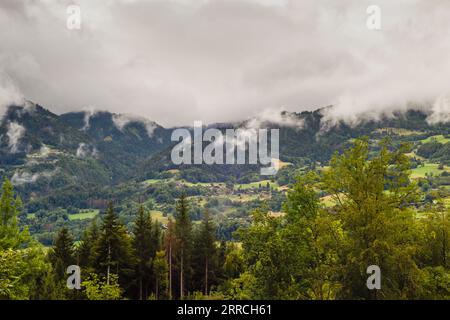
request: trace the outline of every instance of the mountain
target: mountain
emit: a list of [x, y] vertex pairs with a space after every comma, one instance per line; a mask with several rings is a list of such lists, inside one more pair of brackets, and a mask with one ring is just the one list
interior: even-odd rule
[[[0, 127], [0, 154], [1, 174], [11, 179], [27, 203], [28, 210], [33, 210], [71, 206], [79, 208], [90, 207], [93, 202], [105, 204], [108, 199], [117, 199], [147, 193], [139, 182], [154, 179], [209, 183], [213, 182], [232, 183], [248, 183], [268, 179], [259, 175], [260, 165], [174, 165], [170, 158], [172, 148], [177, 143], [170, 140], [173, 129], [167, 129], [152, 121], [134, 116], [117, 114], [104, 111], [94, 112], [71, 112], [58, 115], [37, 104], [29, 102], [23, 106], [11, 106], [3, 117]], [[285, 112], [262, 119], [256, 118], [234, 123], [222, 123], [214, 126], [223, 132], [227, 129], [276, 128], [280, 130], [280, 158], [284, 168], [275, 178], [290, 181], [295, 173], [291, 168], [314, 167], [318, 164], [326, 165], [332, 154], [349, 146], [352, 139], [362, 136], [367, 136], [374, 140], [388, 136], [397, 143], [408, 141], [419, 143], [416, 152], [443, 162], [450, 161], [450, 146], [419, 142], [431, 136], [450, 134], [450, 124], [428, 124], [426, 112], [412, 110], [376, 120], [362, 121], [352, 126], [342, 121], [330, 124], [324, 120], [325, 108], [310, 112], [291, 113]]]
[[[12, 106], [7, 109], [0, 126], [0, 154], [1, 174], [11, 179], [21, 194], [33, 208], [46, 208], [65, 205], [83, 206], [89, 197], [102, 197], [101, 190], [129, 179], [137, 165], [149, 156], [166, 146], [170, 137], [168, 131], [157, 124], [144, 119], [137, 119], [105, 112], [96, 113], [87, 117], [85, 113], [80, 112], [57, 115], [39, 105], [29, 102], [23, 106]], [[89, 126], [84, 125], [87, 118]]]

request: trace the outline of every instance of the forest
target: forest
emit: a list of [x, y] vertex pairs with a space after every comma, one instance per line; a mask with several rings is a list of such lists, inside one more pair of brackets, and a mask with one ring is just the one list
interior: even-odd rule
[[[218, 236], [218, 229], [206, 207], [201, 209], [201, 220], [193, 220], [191, 199], [183, 192], [177, 200], [172, 215], [166, 224], [152, 218], [145, 206], [139, 206], [130, 228], [117, 213], [114, 202], [109, 203], [106, 210], [92, 221], [78, 240], [62, 225], [49, 247], [38, 242], [20, 222], [25, 205], [9, 180], [3, 182], [0, 206], [0, 298], [26, 300], [117, 300], [121, 299], [154, 300], [176, 299], [183, 300], [295, 300], [450, 299], [450, 210], [444, 200], [435, 195], [432, 201], [425, 201], [424, 188], [411, 178], [411, 161], [407, 154], [410, 150], [407, 144], [393, 145], [383, 139], [376, 148], [371, 148], [368, 139], [354, 139], [351, 147], [333, 156], [328, 166], [300, 174], [284, 198], [280, 214], [275, 214], [265, 202], [248, 212], [250, 223], [239, 227], [228, 241]], [[366, 269], [372, 265], [379, 266], [381, 273], [381, 289], [368, 290]], [[81, 270], [81, 289], [67, 288], [67, 267], [77, 264]], [[326, 206], [320, 199], [325, 193], [329, 202]]]

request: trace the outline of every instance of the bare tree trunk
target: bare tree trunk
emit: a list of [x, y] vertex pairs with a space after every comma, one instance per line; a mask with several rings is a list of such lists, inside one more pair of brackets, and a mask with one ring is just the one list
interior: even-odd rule
[[184, 264], [183, 266], [184, 260], [184, 250], [182, 247], [181, 254], [181, 259], [180, 276], [180, 300], [182, 300], [184, 296], [184, 285], [183, 281], [184, 271]]
[[107, 285], [111, 284], [110, 283], [110, 272], [111, 256], [110, 258], [111, 254], [111, 248], [109, 243], [108, 245], [108, 258], [107, 275]]
[[156, 281], [155, 290], [155, 294], [156, 300], [159, 300], [159, 281], [157, 277]]
[[205, 270], [205, 295], [208, 295], [208, 257], [206, 257]]
[[169, 241], [169, 298], [171, 301], [172, 297], [172, 243], [170, 239]]
[[142, 277], [141, 275], [139, 280], [140, 284], [140, 300], [144, 299], [143, 298], [143, 291], [142, 293], [143, 289], [143, 282]]

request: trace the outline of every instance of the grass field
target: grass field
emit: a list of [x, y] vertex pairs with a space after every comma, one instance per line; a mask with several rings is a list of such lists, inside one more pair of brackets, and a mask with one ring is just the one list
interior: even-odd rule
[[435, 135], [437, 136], [433, 136], [426, 138], [428, 139], [421, 140], [422, 143], [425, 143], [436, 142], [444, 144], [450, 142], [450, 139], [448, 138], [446, 138], [442, 135]]
[[73, 221], [74, 220], [78, 220], [91, 219], [95, 217], [99, 212], [99, 210], [97, 209], [94, 209], [90, 210], [84, 210], [77, 214], [70, 214], [69, 216], [69, 220]]
[[429, 174], [438, 175], [445, 171], [450, 172], [450, 167], [446, 166], [444, 166], [444, 170], [442, 170], [438, 169], [439, 165], [440, 164], [432, 163], [427, 163], [423, 165], [425, 166], [420, 166], [412, 170], [411, 178], [414, 179], [422, 178], [426, 177], [426, 174], [431, 175]]
[[248, 189], [258, 189], [260, 184], [264, 189], [266, 187], [267, 183], [269, 183], [271, 187], [276, 189], [280, 186], [276, 183], [269, 180], [264, 180], [262, 181], [255, 182], [244, 184], [235, 184], [235, 189], [247, 190]]
[[150, 214], [153, 220], [156, 220], [160, 222], [160, 223], [167, 224], [168, 222], [168, 217], [164, 217], [162, 211], [152, 210], [151, 209]]

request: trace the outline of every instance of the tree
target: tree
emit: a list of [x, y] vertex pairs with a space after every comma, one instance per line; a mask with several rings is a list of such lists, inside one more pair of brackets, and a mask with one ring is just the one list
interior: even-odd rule
[[172, 220], [169, 218], [166, 231], [164, 235], [164, 244], [165, 250], [167, 257], [167, 261], [169, 270], [168, 275], [168, 286], [167, 290], [168, 290], [167, 294], [169, 299], [172, 299], [173, 295], [172, 288], [173, 290], [173, 263], [174, 251], [175, 253], [174, 247], [177, 241], [175, 233], [175, 225]]
[[443, 203], [437, 201], [437, 204], [432, 206], [429, 213], [426, 214], [424, 218], [420, 220], [423, 230], [423, 237], [421, 249], [421, 263], [425, 266], [432, 266], [434, 267], [441, 266], [447, 269], [450, 267], [450, 216], [448, 210]]
[[102, 222], [98, 239], [94, 248], [94, 266], [96, 273], [105, 277], [107, 286], [110, 284], [111, 273], [117, 274], [119, 283], [125, 290], [129, 287], [134, 264], [133, 257], [133, 252], [131, 238], [127, 233], [124, 225], [120, 223], [118, 218], [114, 211], [112, 203], [110, 203]]
[[44, 276], [45, 271], [51, 267], [45, 260], [45, 256], [43, 248], [31, 238], [27, 228], [20, 230], [18, 223], [18, 215], [22, 207], [22, 203], [19, 197], [15, 195], [12, 184], [9, 180], [5, 179], [2, 188], [2, 194], [0, 198], [0, 299], [28, 299], [37, 296], [36, 292], [38, 291], [40, 279]]
[[94, 247], [99, 237], [99, 232], [100, 234], [99, 228], [97, 223], [97, 219], [94, 219], [90, 225], [87, 230], [84, 231], [79, 245], [76, 250], [77, 260], [78, 264], [85, 269], [92, 269], [93, 260], [94, 252]]
[[155, 296], [158, 300], [161, 296], [165, 297], [167, 292], [168, 278], [168, 266], [166, 258], [166, 254], [165, 251], [158, 251], [154, 259], [153, 266], [153, 271], [155, 279]]
[[205, 210], [202, 223], [194, 238], [194, 249], [195, 247], [194, 262], [196, 276], [195, 280], [197, 284], [202, 284], [204, 296], [209, 294], [209, 283], [213, 283], [216, 281], [216, 277], [218, 257], [218, 251], [216, 246], [215, 229], [209, 216], [209, 212]]
[[0, 250], [9, 248], [14, 249], [23, 248], [29, 245], [32, 240], [26, 227], [22, 232], [18, 225], [18, 216], [22, 207], [22, 202], [20, 197], [16, 196], [14, 192], [12, 183], [7, 179], [5, 179], [2, 188], [2, 194], [0, 198]]
[[133, 232], [134, 235], [133, 240], [133, 245], [136, 256], [137, 268], [136, 273], [139, 283], [139, 300], [146, 298], [146, 294], [143, 293], [144, 288], [147, 290], [151, 269], [149, 265], [156, 252], [156, 247], [153, 243], [152, 222], [150, 215], [144, 212], [144, 208], [141, 204], [139, 208], [139, 212], [134, 225]]
[[179, 279], [180, 299], [183, 299], [186, 289], [186, 280], [187, 276], [190, 272], [191, 243], [192, 239], [191, 230], [192, 232], [192, 225], [189, 213], [189, 209], [187, 200], [186, 196], [182, 194], [177, 202], [176, 207], [175, 220], [176, 218], [175, 229], [175, 234], [178, 241], [178, 256], [177, 254], [179, 265]]
[[[345, 238], [340, 254], [340, 274], [342, 287], [340, 298], [361, 298], [370, 299], [396, 297], [413, 298], [416, 294], [419, 272], [413, 257], [416, 247], [414, 239], [415, 230], [414, 213], [410, 206], [417, 200], [417, 187], [409, 178], [409, 160], [405, 153], [409, 149], [404, 144], [394, 151], [386, 141], [381, 142], [376, 152], [371, 152], [368, 139], [355, 140], [353, 148], [347, 150], [341, 155], [336, 154], [331, 161], [329, 170], [324, 171], [321, 188], [332, 196], [336, 204], [333, 210], [341, 222]], [[371, 264], [381, 267], [383, 283], [381, 290], [369, 290], [366, 286], [366, 270]]]
[[56, 276], [56, 279], [59, 281], [65, 278], [67, 267], [71, 265], [75, 264], [74, 251], [74, 246], [73, 238], [66, 227], [60, 228], [60, 230], [55, 240], [54, 244], [49, 253], [49, 258]]

